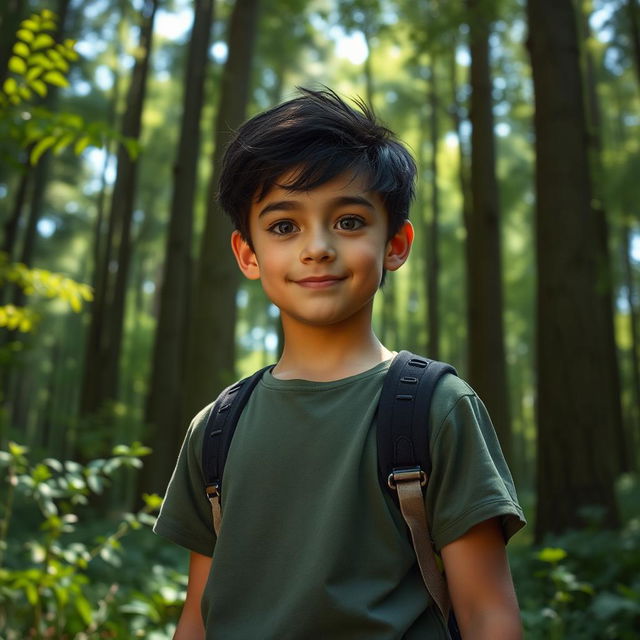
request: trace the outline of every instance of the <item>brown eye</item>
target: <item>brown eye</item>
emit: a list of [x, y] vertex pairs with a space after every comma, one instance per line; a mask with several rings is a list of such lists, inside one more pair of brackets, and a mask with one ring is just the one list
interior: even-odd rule
[[364, 225], [364, 221], [360, 217], [354, 216], [346, 216], [337, 221], [336, 225], [338, 229], [346, 231], [353, 231], [359, 229]]
[[296, 225], [292, 222], [288, 220], [283, 220], [277, 222], [270, 226], [268, 230], [273, 233], [277, 235], [287, 235], [297, 230]]

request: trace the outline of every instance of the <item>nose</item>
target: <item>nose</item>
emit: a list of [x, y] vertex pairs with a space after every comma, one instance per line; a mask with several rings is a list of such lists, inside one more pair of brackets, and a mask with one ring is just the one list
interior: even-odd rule
[[325, 231], [320, 230], [309, 234], [307, 241], [302, 249], [300, 257], [301, 261], [306, 263], [313, 262], [329, 262], [335, 259], [336, 253], [329, 236]]

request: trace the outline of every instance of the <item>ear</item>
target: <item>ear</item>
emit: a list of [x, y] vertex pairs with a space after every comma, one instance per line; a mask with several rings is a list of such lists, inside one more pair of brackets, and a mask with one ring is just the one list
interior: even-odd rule
[[406, 220], [398, 232], [387, 242], [384, 263], [384, 268], [390, 271], [394, 271], [400, 268], [406, 261], [410, 252], [414, 237], [414, 230], [410, 221]]
[[255, 280], [260, 278], [260, 271], [256, 256], [253, 250], [239, 231], [235, 230], [231, 236], [231, 246], [235, 257], [239, 267], [242, 272], [248, 279]]

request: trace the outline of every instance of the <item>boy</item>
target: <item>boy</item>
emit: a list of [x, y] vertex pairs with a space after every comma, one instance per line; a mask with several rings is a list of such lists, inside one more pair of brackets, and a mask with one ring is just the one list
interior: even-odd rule
[[[186, 602], [175, 635], [175, 639], [343, 639], [447, 638], [447, 631], [422, 581], [411, 542], [397, 507], [379, 486], [374, 416], [383, 379], [394, 356], [376, 337], [371, 326], [373, 300], [387, 270], [395, 271], [406, 261], [414, 236], [408, 217], [416, 170], [410, 154], [363, 104], [355, 111], [331, 91], [301, 90], [301, 95], [246, 122], [226, 150], [218, 199], [235, 224], [231, 245], [241, 272], [250, 279], [259, 279], [268, 297], [280, 310], [285, 339], [282, 357], [254, 389], [238, 423], [225, 468], [222, 527], [218, 539], [213, 532], [210, 507], [203, 490], [201, 459], [203, 433], [208, 407], [195, 417], [186, 438], [154, 531], [191, 550]], [[486, 411], [471, 388], [450, 373], [437, 385], [430, 411], [432, 473], [427, 486], [426, 503], [435, 547], [442, 556], [452, 602], [463, 637], [514, 640], [521, 637], [518, 609], [504, 548], [505, 541], [525, 523], [510, 477]]]

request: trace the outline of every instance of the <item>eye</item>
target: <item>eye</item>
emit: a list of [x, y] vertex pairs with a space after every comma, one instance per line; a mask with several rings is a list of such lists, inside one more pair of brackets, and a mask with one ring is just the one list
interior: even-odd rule
[[269, 232], [282, 236], [290, 234], [296, 231], [297, 227], [292, 221], [288, 220], [282, 220], [274, 223], [268, 229]]
[[341, 218], [337, 221], [336, 226], [339, 230], [350, 231], [354, 231], [359, 229], [364, 226], [365, 223], [363, 219], [358, 216], [345, 216]]

